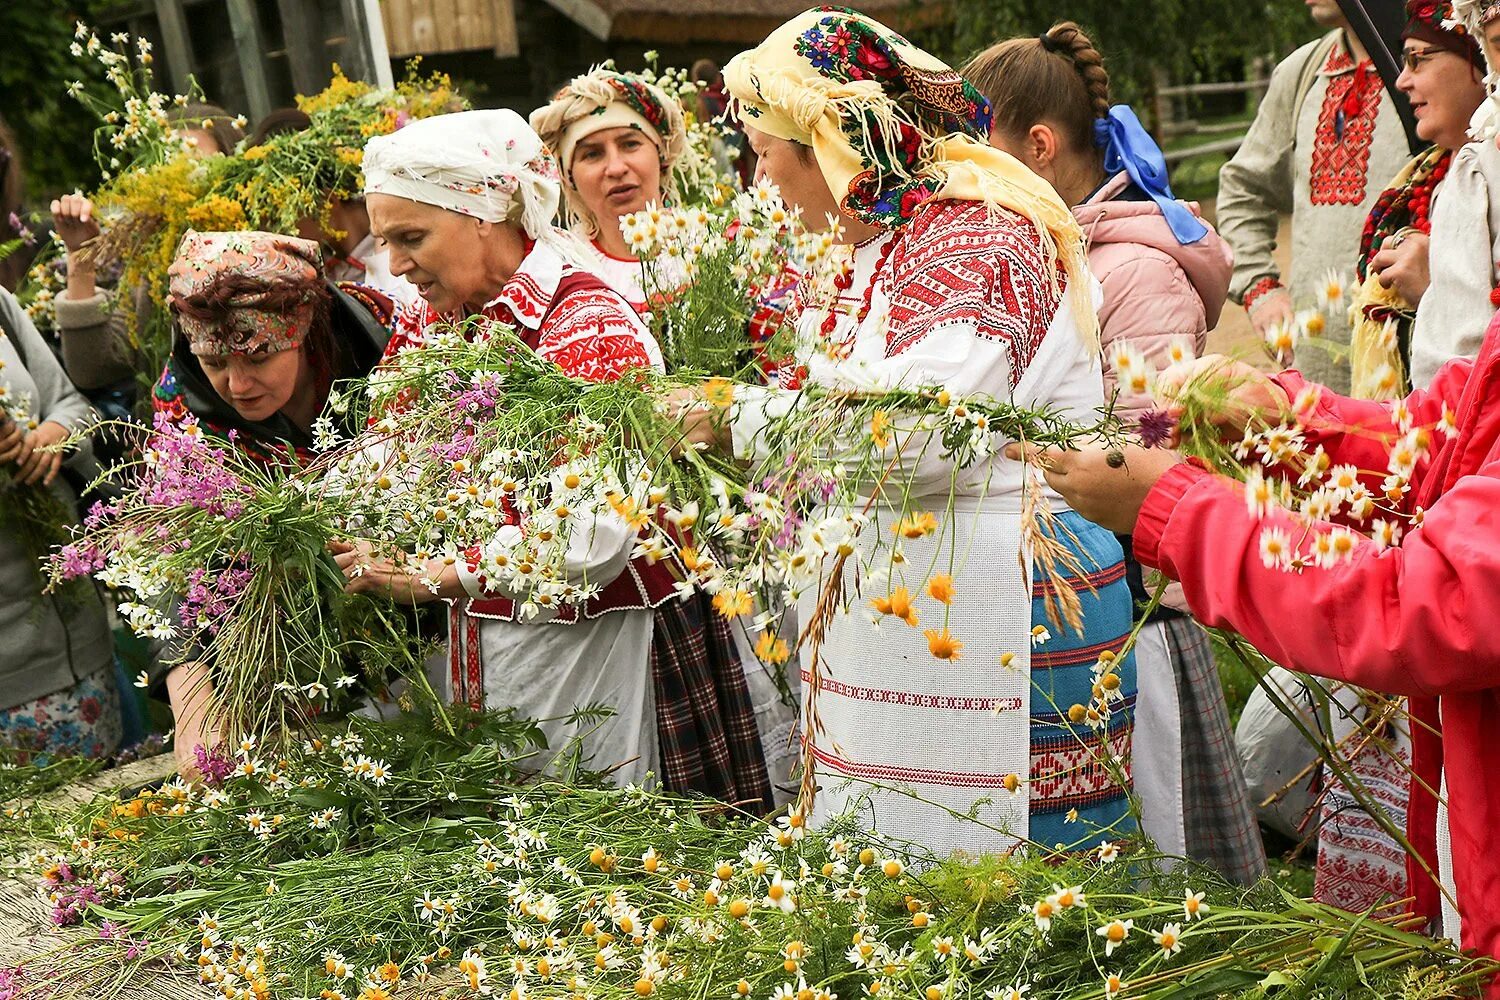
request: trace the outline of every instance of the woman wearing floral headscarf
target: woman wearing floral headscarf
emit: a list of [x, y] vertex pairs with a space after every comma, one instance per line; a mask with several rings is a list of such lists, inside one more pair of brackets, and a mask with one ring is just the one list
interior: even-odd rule
[[[769, 803], [769, 784], [742, 672], [727, 629], [701, 597], [680, 601], [668, 566], [632, 556], [636, 536], [623, 519], [607, 512], [574, 533], [582, 549], [574, 562], [581, 578], [604, 585], [598, 597], [548, 616], [522, 621], [502, 582], [477, 552], [456, 565], [430, 567], [436, 594], [406, 569], [370, 560], [367, 551], [353, 547], [337, 556], [355, 590], [387, 592], [404, 603], [451, 599], [450, 650], [454, 698], [473, 704], [512, 707], [540, 721], [554, 749], [568, 742], [572, 709], [601, 701], [616, 709], [584, 742], [597, 764], [613, 766], [616, 780], [636, 780], [655, 770], [669, 789], [702, 792], [732, 802]], [[588, 246], [552, 224], [560, 198], [559, 184], [539, 137], [512, 111], [473, 111], [427, 118], [367, 144], [363, 166], [373, 233], [391, 249], [391, 270], [416, 285], [423, 301], [401, 313], [388, 352], [421, 349], [430, 328], [471, 317], [513, 328], [536, 352], [575, 378], [608, 382], [633, 369], [663, 366], [657, 344], [626, 300], [587, 269]]]
[[[362, 286], [332, 284], [324, 276], [321, 250], [315, 242], [267, 232], [201, 232], [188, 231], [169, 270], [169, 302], [174, 324], [174, 349], [152, 395], [158, 419], [186, 421], [233, 444], [244, 456], [268, 464], [310, 461], [321, 447], [312, 425], [323, 409], [334, 382], [366, 376], [381, 358], [393, 309], [388, 299]], [[178, 735], [174, 741], [180, 769], [192, 771], [196, 746], [217, 744], [219, 736], [206, 727], [211, 689], [208, 668], [196, 659], [185, 658], [164, 677]]]
[[600, 68], [571, 80], [550, 103], [531, 113], [530, 124], [552, 153], [562, 180], [564, 213], [575, 232], [587, 240], [595, 258], [591, 267], [639, 311], [645, 311], [646, 296], [642, 286], [642, 265], [629, 248], [620, 227], [620, 219], [651, 204], [670, 204], [676, 201], [673, 167], [686, 150], [686, 124], [681, 106], [657, 87], [631, 74]]
[[312, 241], [267, 232], [198, 232], [188, 231], [169, 270], [169, 302], [174, 321], [174, 349], [153, 393], [153, 409], [177, 421], [191, 416], [204, 430], [228, 438], [244, 453], [263, 462], [285, 461], [289, 453], [307, 461], [318, 449], [312, 422], [323, 410], [333, 382], [366, 376], [381, 358], [393, 317], [393, 303], [375, 290], [352, 284], [335, 285], [325, 278], [320, 247]]
[[[956, 397], [981, 393], [1090, 422], [1103, 401], [1096, 322], [1081, 230], [1051, 187], [987, 142], [991, 114], [984, 98], [946, 65], [866, 16], [824, 7], [796, 17], [726, 66], [725, 79], [765, 175], [810, 222], [834, 213], [852, 250], [852, 269], [836, 277], [837, 302], [808, 301], [800, 319], [808, 384], [860, 388], [942, 386]], [[1094, 591], [1082, 593], [1084, 635], [1068, 630], [1031, 649], [1048, 583], [1015, 570], [1022, 551], [1023, 468], [998, 456], [961, 470], [916, 443], [911, 465], [898, 471], [911, 496], [878, 495], [866, 536], [889, 533], [902, 514], [938, 508], [957, 493], [944, 532], [903, 542], [904, 558], [874, 590], [867, 583], [858, 604], [952, 630], [922, 632], [888, 616], [876, 631], [861, 607], [839, 612], [825, 631], [821, 664], [802, 664], [805, 686], [817, 675], [816, 726], [803, 722], [820, 775], [816, 817], [821, 823], [847, 809], [871, 808], [880, 831], [935, 850], [1007, 850], [1028, 839], [1050, 847], [1131, 833], [1126, 797], [1100, 758], [1129, 753], [1128, 712], [1116, 711], [1095, 730], [1069, 726], [1068, 711], [1090, 701], [1091, 666], [1121, 650], [1132, 623], [1120, 547], [1112, 536], [1070, 513], [1061, 514]], [[738, 400], [728, 419], [700, 410], [684, 418], [691, 438], [753, 454], [767, 414], [795, 403], [796, 393], [767, 391]], [[951, 561], [952, 609], [922, 593], [922, 573]], [[1133, 661], [1127, 655], [1116, 674], [1125, 704], [1134, 697]]]

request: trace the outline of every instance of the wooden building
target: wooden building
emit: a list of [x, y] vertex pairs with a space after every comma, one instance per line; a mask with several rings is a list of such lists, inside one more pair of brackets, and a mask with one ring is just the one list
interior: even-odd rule
[[[409, 59], [421, 57], [423, 70], [447, 71], [480, 106], [507, 106], [525, 112], [544, 100], [565, 80], [610, 57], [624, 68], [640, 68], [649, 49], [660, 53], [660, 65], [688, 67], [701, 56], [721, 62], [764, 37], [774, 27], [816, 0], [575, 0], [138, 0], [104, 22], [154, 41], [165, 82], [181, 93], [193, 77], [209, 99], [256, 121], [271, 109], [292, 103], [293, 96], [322, 90], [337, 62], [348, 76], [387, 85], [402, 74]], [[947, 0], [868, 0], [849, 3], [906, 32], [938, 27], [951, 17]]]

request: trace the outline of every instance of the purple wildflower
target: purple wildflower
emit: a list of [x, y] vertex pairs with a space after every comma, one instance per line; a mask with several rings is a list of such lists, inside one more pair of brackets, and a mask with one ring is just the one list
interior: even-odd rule
[[1178, 419], [1166, 410], [1152, 409], [1142, 414], [1138, 423], [1138, 435], [1141, 442], [1146, 448], [1153, 448], [1163, 445], [1172, 437], [1178, 426]]
[[190, 571], [186, 592], [178, 608], [179, 621], [187, 629], [206, 629], [209, 634], [216, 634], [220, 624], [229, 613], [231, 603], [243, 593], [255, 574], [243, 560], [238, 560], [222, 572], [213, 573], [201, 567]]
[[102, 898], [94, 887], [90, 885], [77, 884], [57, 895], [50, 918], [56, 926], [68, 926], [80, 922], [88, 906], [102, 902]]
[[212, 788], [222, 784], [234, 768], [234, 763], [225, 745], [219, 744], [210, 750], [200, 744], [193, 747], [195, 765], [202, 776], [205, 784]]
[[16, 233], [27, 247], [34, 247], [37, 243], [37, 237], [16, 212], [12, 211], [9, 215], [7, 221], [12, 231]]
[[141, 480], [136, 501], [148, 505], [166, 507], [191, 506], [230, 519], [236, 518], [242, 510], [245, 485], [227, 468], [228, 452], [211, 444], [190, 418], [178, 426], [165, 413], [157, 413], [153, 433], [145, 452], [147, 469]]
[[18, 965], [14, 967], [6, 967], [0, 968], [0, 1000], [16, 1000], [24, 994], [25, 986], [22, 968]]

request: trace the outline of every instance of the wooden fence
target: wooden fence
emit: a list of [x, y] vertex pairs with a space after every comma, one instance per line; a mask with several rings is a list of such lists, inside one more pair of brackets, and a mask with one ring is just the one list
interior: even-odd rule
[[1255, 60], [1252, 80], [1176, 85], [1168, 85], [1161, 80], [1156, 88], [1154, 110], [1160, 138], [1163, 142], [1182, 136], [1204, 137], [1205, 141], [1165, 152], [1165, 160], [1170, 165], [1196, 156], [1221, 153], [1233, 155], [1242, 143], [1250, 119], [1207, 123], [1179, 116], [1179, 111], [1198, 97], [1238, 94], [1246, 94], [1248, 110], [1252, 113], [1269, 86], [1270, 76], [1266, 60]]

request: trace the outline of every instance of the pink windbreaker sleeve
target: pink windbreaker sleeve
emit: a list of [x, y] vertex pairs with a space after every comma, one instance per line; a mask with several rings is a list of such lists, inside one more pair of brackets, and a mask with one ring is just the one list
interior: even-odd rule
[[[1500, 617], [1500, 589], [1492, 584], [1500, 575], [1500, 461], [1491, 461], [1465, 476], [1427, 510], [1421, 527], [1410, 532], [1400, 547], [1379, 551], [1372, 541], [1361, 544], [1353, 557], [1330, 568], [1310, 567], [1295, 575], [1262, 564], [1259, 541], [1263, 528], [1280, 524], [1299, 537], [1286, 515], [1258, 521], [1251, 516], [1239, 487], [1192, 465], [1178, 465], [1159, 480], [1148, 495], [1134, 529], [1136, 558], [1181, 582], [1192, 613], [1208, 626], [1233, 628], [1273, 660], [1292, 669], [1394, 693], [1418, 695], [1454, 694], [1500, 687], [1500, 648], [1490, 638]], [[1336, 461], [1383, 467], [1384, 448], [1360, 431], [1390, 428], [1387, 406], [1328, 395], [1319, 405], [1320, 416], [1351, 429], [1311, 432]], [[1468, 375], [1469, 364], [1453, 363], [1445, 368], [1429, 390], [1407, 400], [1418, 424], [1437, 419], [1444, 401], [1458, 399]], [[1289, 389], [1301, 379], [1291, 373], [1282, 377]]]
[[[1364, 470], [1383, 470], [1387, 462], [1390, 442], [1399, 435], [1390, 419], [1395, 403], [1360, 400], [1339, 396], [1323, 388], [1316, 407], [1299, 421], [1310, 445], [1322, 445], [1335, 464], [1352, 464]], [[1456, 411], [1473, 366], [1471, 359], [1461, 359], [1448, 363], [1438, 374], [1429, 389], [1414, 391], [1404, 399], [1414, 426], [1433, 426], [1441, 419], [1445, 404]], [[1272, 378], [1294, 401], [1303, 389], [1312, 385], [1296, 370], [1286, 370]]]

